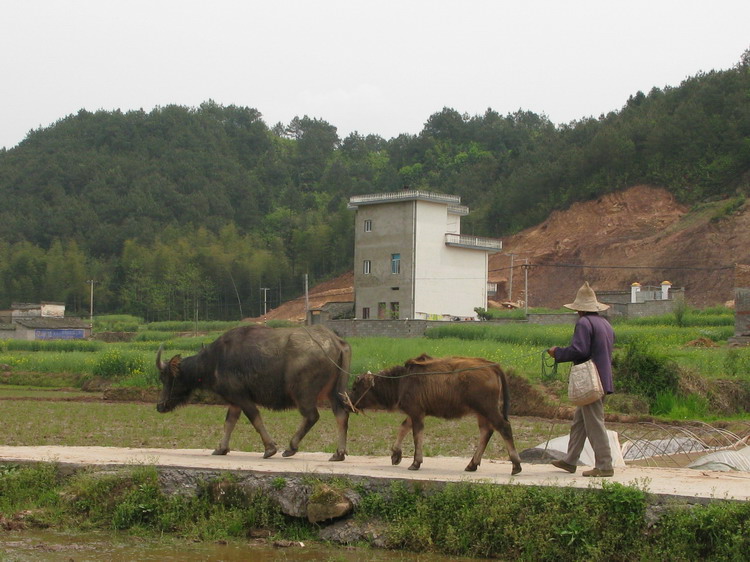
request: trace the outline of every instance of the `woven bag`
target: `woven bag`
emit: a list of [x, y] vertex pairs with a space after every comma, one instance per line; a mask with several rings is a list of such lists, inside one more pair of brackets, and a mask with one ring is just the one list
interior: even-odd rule
[[568, 390], [568, 397], [571, 403], [577, 406], [582, 406], [590, 404], [603, 397], [604, 393], [598, 371], [593, 361], [589, 359], [588, 361], [577, 365], [573, 365], [570, 371]]

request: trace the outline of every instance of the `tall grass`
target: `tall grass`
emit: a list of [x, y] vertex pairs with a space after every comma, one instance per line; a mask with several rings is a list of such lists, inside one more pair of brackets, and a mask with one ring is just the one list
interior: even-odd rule
[[103, 342], [86, 340], [0, 340], [0, 352], [14, 351], [43, 352], [94, 352], [102, 350], [105, 345]]
[[236, 321], [201, 321], [197, 322], [183, 321], [164, 321], [160, 322], [152, 322], [142, 326], [142, 329], [149, 332], [170, 332], [175, 333], [215, 331], [225, 331], [243, 325], [247, 325], [247, 323]]
[[[520, 344], [520, 345], [549, 347], [555, 345], [568, 345], [574, 329], [573, 324], [555, 324], [551, 325], [529, 324], [499, 324], [498, 323], [448, 323], [444, 326], [433, 327], [426, 331], [425, 336], [432, 339], [453, 338], [468, 340], [479, 340]], [[733, 325], [680, 327], [667, 324], [632, 324], [628, 321], [613, 323], [617, 344], [628, 344], [635, 340], [645, 340], [656, 346], [680, 346], [701, 338], [706, 338], [716, 342], [725, 341], [734, 334]]]
[[94, 317], [93, 327], [95, 332], [136, 332], [143, 323], [143, 319], [135, 316], [122, 314], [123, 315], [103, 315]]

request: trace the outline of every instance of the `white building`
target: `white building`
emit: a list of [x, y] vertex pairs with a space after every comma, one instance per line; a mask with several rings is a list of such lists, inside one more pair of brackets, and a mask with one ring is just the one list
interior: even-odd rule
[[476, 319], [476, 307], [487, 308], [488, 253], [502, 250], [502, 243], [498, 240], [460, 234], [460, 219], [468, 214], [468, 207], [460, 205], [460, 197], [415, 190], [350, 197], [349, 208], [356, 211], [355, 227], [354, 278], [355, 317], [359, 319], [429, 319], [433, 320]]

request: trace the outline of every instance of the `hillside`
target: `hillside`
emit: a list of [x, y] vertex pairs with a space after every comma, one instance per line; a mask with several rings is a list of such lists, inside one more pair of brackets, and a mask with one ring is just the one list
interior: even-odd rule
[[[627, 290], [632, 282], [638, 281], [643, 285], [657, 285], [668, 279], [676, 288], [684, 286], [689, 304], [701, 307], [725, 303], [733, 298], [734, 272], [731, 266], [737, 263], [750, 263], [750, 213], [746, 204], [740, 200], [722, 201], [689, 208], [678, 203], [667, 190], [645, 186], [637, 186], [623, 191], [605, 195], [596, 200], [572, 205], [568, 210], [554, 212], [542, 223], [503, 240], [504, 252], [490, 256], [490, 279], [498, 282], [498, 293], [503, 297], [507, 296], [512, 253], [513, 257], [513, 301], [523, 297], [524, 272], [521, 266], [527, 259], [532, 266], [528, 273], [529, 306], [557, 307], [572, 300], [581, 283], [587, 279], [597, 290]], [[327, 302], [351, 301], [353, 297], [353, 273], [348, 273], [309, 290], [310, 308], [318, 307]], [[305, 301], [303, 296], [270, 311], [266, 318], [298, 321], [304, 319]]]
[[[500, 278], [507, 278], [510, 264], [508, 253], [518, 254], [514, 259], [516, 265], [527, 260], [534, 265], [529, 271], [529, 305], [555, 307], [572, 300], [579, 285], [586, 279], [598, 290], [626, 290], [636, 281], [644, 285], [658, 285], [666, 279], [676, 287], [685, 287], [688, 304], [701, 307], [725, 303], [733, 298], [734, 278], [733, 264], [750, 262], [750, 214], [743, 200], [732, 200], [700, 205], [690, 209], [678, 203], [667, 190], [638, 186], [624, 191], [606, 195], [594, 201], [575, 204], [565, 211], [554, 212], [543, 223], [504, 240], [504, 253], [490, 257], [490, 270]], [[514, 298], [518, 298], [524, 282], [522, 268], [514, 268]]]

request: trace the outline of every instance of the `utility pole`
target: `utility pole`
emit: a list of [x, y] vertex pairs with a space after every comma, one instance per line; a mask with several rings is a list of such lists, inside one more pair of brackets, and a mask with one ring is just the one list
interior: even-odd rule
[[92, 280], [87, 280], [87, 283], [90, 284], [90, 330], [93, 335], [93, 319], [94, 297], [94, 282], [93, 278]]
[[513, 277], [514, 258], [516, 254], [511, 253], [507, 255], [509, 255], [511, 259], [510, 266], [509, 282], [508, 295], [508, 302], [512, 302]]
[[260, 290], [261, 291], [263, 295], [262, 299], [263, 311], [263, 315], [265, 316], [267, 312], [267, 295], [270, 288], [266, 287], [261, 287]]
[[304, 276], [305, 290], [305, 325], [308, 325], [309, 303], [309, 299], [308, 276], [307, 272]]
[[526, 259], [526, 263], [522, 266], [524, 270], [524, 283], [525, 287], [524, 292], [524, 305], [525, 315], [528, 316], [528, 297], [529, 299], [528, 290], [528, 270], [530, 269], [530, 265], [528, 263], [528, 259]]

